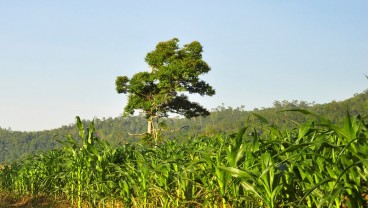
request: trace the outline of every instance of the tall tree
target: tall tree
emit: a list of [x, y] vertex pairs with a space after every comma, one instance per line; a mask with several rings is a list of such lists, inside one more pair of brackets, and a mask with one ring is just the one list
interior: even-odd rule
[[[135, 110], [142, 110], [148, 121], [147, 135], [151, 135], [156, 132], [155, 128], [153, 124], [154, 119], [158, 119], [163, 117], [167, 117], [169, 113], [174, 113], [182, 115], [188, 118], [200, 116], [205, 116], [209, 115], [209, 111], [196, 102], [190, 101], [186, 93], [192, 94], [196, 93], [202, 96], [206, 95], [211, 96], [215, 94], [215, 90], [207, 83], [199, 78], [199, 76], [209, 72], [211, 68], [202, 58], [203, 48], [199, 42], [194, 41], [179, 48], [178, 44], [179, 40], [175, 38], [165, 42], [159, 42], [154, 50], [150, 52], [146, 55], [145, 60], [151, 68], [151, 72], [141, 72], [137, 73], [130, 79], [126, 76], [118, 76], [116, 80], [116, 89], [118, 93], [128, 94], [128, 103], [124, 109], [124, 113], [133, 114]], [[157, 143], [157, 134], [153, 135], [155, 139], [155, 143]]]

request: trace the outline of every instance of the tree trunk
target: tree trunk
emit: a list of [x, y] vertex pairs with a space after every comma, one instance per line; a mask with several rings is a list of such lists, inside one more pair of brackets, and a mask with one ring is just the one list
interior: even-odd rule
[[153, 127], [153, 119], [151, 116], [148, 120], [148, 124], [147, 133], [150, 135], [152, 135]]
[[158, 140], [157, 142], [158, 138], [157, 133], [154, 128], [153, 120], [153, 116], [151, 116], [150, 118], [149, 116], [148, 122], [147, 135], [148, 133], [151, 137], [152, 138], [153, 138], [155, 146], [157, 146]]

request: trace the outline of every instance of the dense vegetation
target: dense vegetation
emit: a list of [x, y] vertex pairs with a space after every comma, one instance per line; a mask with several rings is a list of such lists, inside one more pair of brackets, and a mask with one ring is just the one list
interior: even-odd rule
[[77, 118], [79, 136], [69, 136], [62, 142], [63, 148], [50, 151], [28, 158], [24, 161], [5, 166], [0, 173], [0, 190], [18, 195], [34, 195], [45, 194], [68, 199], [71, 204], [80, 207], [103, 207], [107, 206], [140, 207], [295, 207], [338, 207], [342, 205], [350, 207], [365, 207], [364, 197], [368, 190], [368, 128], [367, 119], [360, 116], [351, 116], [346, 111], [343, 125], [336, 125], [327, 119], [304, 110], [295, 110], [291, 112], [307, 115], [309, 119], [302, 123], [298, 123], [296, 128], [282, 128], [278, 127], [259, 114], [252, 114], [261, 124], [255, 126], [250, 121], [235, 134], [219, 134], [210, 137], [203, 136], [190, 139], [184, 138], [164, 141], [158, 146], [142, 145], [138, 143], [124, 144], [114, 148], [106, 141], [101, 140], [96, 136], [93, 122], [85, 129], [82, 122]]
[[160, 131], [158, 125], [154, 125], [154, 122], [159, 122], [160, 118], [167, 118], [171, 112], [180, 115], [189, 119], [194, 117], [203, 116], [207, 116], [211, 113], [198, 103], [190, 100], [186, 93], [212, 96], [216, 93], [212, 86], [200, 79], [199, 76], [207, 73], [211, 70], [210, 66], [202, 59], [202, 54], [203, 50], [202, 46], [198, 41], [194, 41], [180, 48], [178, 44], [179, 41], [176, 37], [168, 41], [158, 43], [155, 49], [146, 55], [145, 60], [150, 67], [151, 71], [138, 72], [130, 78], [126, 76], [118, 76], [116, 80], [116, 89], [118, 93], [128, 94], [128, 102], [124, 109], [124, 113], [133, 115], [137, 109], [147, 118], [147, 128], [146, 137], [152, 139], [157, 145]]
[[[176, 118], [171, 118], [165, 119], [167, 130], [162, 132], [164, 138], [191, 138], [199, 136], [213, 136], [219, 133], [233, 133], [237, 131], [248, 123], [257, 126], [262, 125], [260, 121], [254, 117], [250, 116], [252, 113], [256, 113], [268, 119], [270, 123], [278, 126], [283, 129], [287, 128], [291, 129], [297, 127], [293, 121], [304, 122], [310, 118], [299, 113], [291, 112], [283, 112], [281, 110], [299, 108], [306, 109], [328, 118], [333, 123], [342, 124], [347, 108], [351, 115], [355, 116], [359, 114], [364, 115], [368, 110], [368, 90], [349, 99], [339, 102], [333, 102], [326, 104], [313, 104], [303, 101], [276, 101], [273, 107], [269, 108], [255, 109], [252, 111], [245, 111], [243, 107], [234, 108], [223, 105], [211, 110], [211, 115], [205, 118], [201, 117], [192, 119]], [[0, 127], [0, 163], [4, 164], [12, 162], [38, 152], [52, 149], [61, 146], [57, 140], [65, 140], [64, 135], [69, 135], [76, 136], [74, 124], [70, 124], [57, 129], [37, 132], [24, 132], [14, 131]], [[142, 115], [135, 117], [124, 117], [95, 119], [95, 124], [96, 134], [102, 139], [108, 141], [111, 145], [115, 147], [120, 143], [125, 143], [141, 139], [130, 136], [129, 133], [140, 133], [146, 131], [146, 120]], [[174, 133], [170, 131], [178, 129], [184, 126], [188, 127]], [[90, 121], [82, 121], [85, 125]]]

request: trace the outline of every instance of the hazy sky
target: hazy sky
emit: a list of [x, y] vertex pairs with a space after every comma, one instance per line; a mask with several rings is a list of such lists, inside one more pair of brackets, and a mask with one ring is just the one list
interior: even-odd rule
[[301, 100], [320, 103], [343, 100], [363, 91], [368, 88], [368, 81], [365, 76], [368, 72], [368, 0], [341, 1], [337, 0], [265, 1], [245, 1], [195, 0], [179, 1], [169, 0], [147, 1], [139, 0], [135, 1], [67, 0], [58, 1], [42, 0], [0, 0], [0, 127], [26, 131], [50, 129], [73, 123], [77, 115], [84, 119], [116, 117], [121, 114], [127, 100], [126, 95], [116, 94], [114, 81], [118, 75], [132, 75], [137, 72], [147, 70], [149, 66], [143, 61], [148, 51], [153, 50], [158, 42], [178, 37], [181, 45], [198, 40], [204, 47], [203, 57], [213, 70], [202, 77], [216, 89], [216, 95], [212, 97], [203, 97], [197, 96], [192, 98], [210, 109], [222, 105], [236, 107], [244, 105], [246, 110], [272, 106], [275, 100]]

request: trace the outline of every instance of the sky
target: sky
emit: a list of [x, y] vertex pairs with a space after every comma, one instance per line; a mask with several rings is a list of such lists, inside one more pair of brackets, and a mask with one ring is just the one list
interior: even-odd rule
[[368, 88], [368, 39], [368, 1], [316, 0], [284, 1], [264, 0], [236, 0], [226, 1], [214, 0], [160, 1], [139, 0], [135, 1], [115, 0], [104, 1], [98, 0], [65, 0], [61, 1], [39, 0], [28, 1], [20, 0], [0, 0], [0, 127], [23, 131], [35, 131], [52, 129], [75, 123], [75, 115], [85, 119], [116, 117], [121, 116], [128, 97], [115, 91], [115, 80], [117, 76], [126, 75], [130, 77], [136, 73], [150, 69], [144, 60], [147, 53], [153, 50], [158, 42], [178, 37], [180, 46], [198, 40], [204, 48], [203, 59], [210, 65], [212, 71], [200, 77], [216, 89], [216, 95], [210, 97], [192, 96], [191, 99], [198, 102], [210, 110], [220, 105], [235, 107], [245, 106], [246, 110], [273, 106], [273, 101], [294, 100], [321, 103], [344, 100], [364, 91]]

